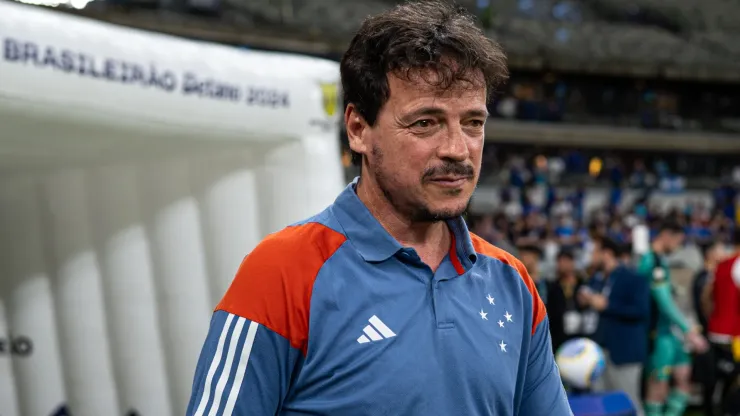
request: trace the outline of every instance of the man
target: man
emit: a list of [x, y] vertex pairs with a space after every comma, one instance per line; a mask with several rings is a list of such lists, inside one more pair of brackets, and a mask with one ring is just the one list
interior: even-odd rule
[[606, 388], [625, 392], [641, 414], [640, 381], [644, 361], [647, 357], [648, 343], [648, 329], [650, 313], [650, 293], [647, 281], [621, 262], [626, 246], [608, 237], [600, 240], [595, 246], [593, 264], [603, 275], [606, 281], [606, 288], [600, 293], [584, 293], [586, 305], [599, 312], [599, 341], [605, 350], [607, 363], [604, 379]]
[[550, 326], [553, 348], [555, 352], [566, 341], [573, 338], [583, 336], [583, 328], [582, 307], [578, 304], [576, 297], [584, 283], [584, 279], [579, 275], [575, 267], [574, 255], [572, 251], [564, 249], [557, 254], [557, 279], [548, 285], [548, 298], [546, 302], [547, 310], [550, 321]]
[[[684, 231], [680, 224], [670, 221], [662, 224], [651, 245], [651, 250], [642, 255], [638, 267], [639, 273], [650, 282], [652, 298], [656, 307], [653, 313], [656, 317], [652, 350], [649, 360], [649, 376], [646, 387], [645, 408], [647, 416], [660, 415], [675, 416], [684, 414], [690, 392], [691, 382], [691, 361], [690, 350], [700, 353], [707, 349], [707, 342], [701, 334], [701, 327], [689, 324], [674, 302], [670, 274], [663, 257], [680, 248], [684, 240]], [[669, 393], [669, 381], [673, 375], [675, 389]]]
[[[734, 252], [730, 257], [718, 263], [714, 272], [714, 278], [707, 285], [704, 297], [704, 312], [709, 316], [707, 332], [714, 363], [711, 370], [706, 373], [711, 376], [705, 385], [705, 401], [713, 394], [718, 381], [723, 380], [722, 404], [725, 408], [722, 413], [726, 415], [738, 413], [738, 409], [727, 409], [727, 405], [737, 406], [735, 400], [727, 401], [732, 388], [736, 388], [735, 384], [738, 374], [736, 342], [740, 336], [740, 278], [740, 230], [736, 229], [733, 233]], [[705, 406], [709, 409], [708, 416], [714, 414], [711, 401]], [[731, 395], [737, 395], [737, 391], [733, 391]]]
[[403, 5], [365, 20], [340, 63], [346, 106], [344, 119], [350, 147], [361, 164], [361, 175], [343, 191], [332, 205], [316, 216], [265, 238], [245, 259], [216, 311], [197, 367], [188, 415], [406, 415], [571, 415], [552, 352], [545, 309], [524, 266], [517, 259], [469, 233], [462, 218], [480, 174], [487, 100], [507, 74], [502, 50], [475, 27], [473, 18], [446, 3], [423, 2]]
[[[702, 335], [708, 338], [708, 322], [712, 309], [712, 291], [716, 267], [724, 253], [724, 246], [720, 241], [700, 246], [704, 263], [702, 269], [697, 272], [692, 284], [692, 302], [697, 319], [702, 328]], [[718, 375], [713, 349], [717, 349], [712, 345], [710, 337], [710, 348], [702, 354], [698, 354], [693, 357], [692, 374], [692, 380], [702, 385], [702, 408], [706, 416], [712, 416], [716, 413], [714, 407], [714, 394], [717, 382], [721, 378], [727, 381], [725, 376], [728, 372], [722, 371]], [[729, 346], [729, 342], [725, 344]]]
[[517, 250], [519, 258], [533, 281], [539, 296], [546, 306], [548, 299], [548, 287], [547, 282], [542, 279], [540, 275], [540, 261], [541, 263], [543, 253], [539, 246], [532, 244], [526, 244], [524, 245], [520, 245]]

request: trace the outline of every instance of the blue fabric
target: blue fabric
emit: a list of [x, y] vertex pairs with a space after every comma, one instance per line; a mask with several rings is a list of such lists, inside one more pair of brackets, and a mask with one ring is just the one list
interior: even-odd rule
[[[202, 402], [206, 415], [218, 402], [218, 416], [229, 406], [229, 394], [238, 386], [233, 416], [301, 415], [366, 416], [384, 415], [557, 416], [572, 415], [552, 353], [547, 317], [534, 325], [534, 307], [542, 302], [531, 294], [520, 271], [524, 268], [509, 255], [492, 256], [476, 253], [471, 237], [462, 218], [447, 222], [456, 240], [457, 260], [447, 257], [435, 272], [425, 265], [413, 249], [399, 245], [372, 216], [350, 185], [327, 210], [308, 220], [338, 231], [348, 239], [322, 265], [312, 287], [306, 356], [268, 327], [222, 311], [216, 312], [198, 364], [188, 415], [193, 415]], [[247, 356], [241, 385], [236, 374], [237, 358]], [[216, 384], [223, 377], [221, 391]], [[464, 269], [458, 274], [457, 262]], [[498, 251], [491, 246], [487, 253]]]
[[649, 283], [633, 270], [620, 264], [609, 276], [609, 284], [611, 288], [608, 298], [608, 307], [600, 314], [599, 329], [601, 344], [609, 353], [611, 361], [617, 365], [645, 362], [648, 352], [648, 340], [650, 309], [650, 292]]
[[[232, 390], [235, 395], [233, 415], [274, 414], [274, 409], [281, 407], [283, 398], [288, 394], [291, 373], [302, 364], [301, 353], [290, 345], [285, 338], [258, 324], [223, 311], [216, 311], [213, 315], [209, 331], [197, 365], [193, 386], [193, 391], [186, 415], [193, 415], [199, 410], [207, 416], [215, 408], [214, 414], [224, 415]], [[245, 372], [239, 388], [233, 388], [237, 378], [239, 359], [245, 349], [247, 344], [249, 371]], [[254, 336], [251, 346], [248, 342], [251, 327], [253, 327]], [[222, 378], [224, 384], [219, 388], [219, 382]]]
[[574, 416], [629, 416], [637, 414], [635, 407], [627, 395], [621, 392], [611, 392], [607, 393], [574, 396], [570, 397], [570, 405], [573, 412]]

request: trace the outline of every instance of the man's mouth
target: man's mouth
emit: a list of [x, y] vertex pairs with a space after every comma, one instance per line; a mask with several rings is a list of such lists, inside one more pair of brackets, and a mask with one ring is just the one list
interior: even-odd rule
[[430, 182], [431, 182], [438, 186], [450, 188], [454, 188], [459, 187], [466, 183], [470, 178], [467, 176], [460, 176], [454, 175], [456, 176], [442, 176], [430, 178]]

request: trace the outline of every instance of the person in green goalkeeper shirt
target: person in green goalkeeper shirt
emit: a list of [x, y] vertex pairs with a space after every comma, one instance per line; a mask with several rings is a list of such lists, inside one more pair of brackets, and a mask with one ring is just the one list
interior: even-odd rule
[[[639, 273], [651, 281], [651, 292], [654, 304], [653, 315], [654, 329], [653, 348], [648, 362], [649, 373], [645, 397], [645, 416], [679, 416], [683, 414], [687, 404], [691, 380], [691, 351], [701, 352], [707, 349], [708, 344], [701, 334], [701, 328], [690, 324], [675, 303], [669, 271], [665, 264], [663, 257], [675, 251], [682, 245], [685, 235], [682, 227], [678, 223], [668, 222], [661, 226], [658, 234], [651, 243], [651, 249], [641, 256], [638, 266]], [[669, 382], [672, 375], [674, 382], [674, 390], [669, 392]]]

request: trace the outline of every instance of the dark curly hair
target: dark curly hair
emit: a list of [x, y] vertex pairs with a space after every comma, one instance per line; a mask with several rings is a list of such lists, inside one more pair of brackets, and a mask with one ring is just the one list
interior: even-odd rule
[[[431, 86], [445, 90], [464, 81], [476, 87], [486, 86], [489, 101], [496, 90], [508, 77], [506, 57], [501, 47], [476, 25], [475, 18], [463, 8], [444, 1], [429, 0], [410, 2], [396, 6], [385, 12], [366, 19], [352, 40], [342, 59], [340, 66], [343, 94], [345, 104], [353, 104], [368, 124], [374, 125], [379, 111], [388, 99], [390, 94], [387, 74], [391, 73], [405, 79], [418, 74], [417, 70], [431, 69], [436, 75], [433, 80], [424, 78]], [[485, 85], [479, 85], [478, 73], [482, 73]], [[359, 163], [359, 155], [353, 153], [353, 162]]]
[[673, 233], [684, 233], [685, 231], [684, 227], [679, 223], [677, 219], [673, 218], [666, 218], [659, 226], [659, 232], [667, 231]]

